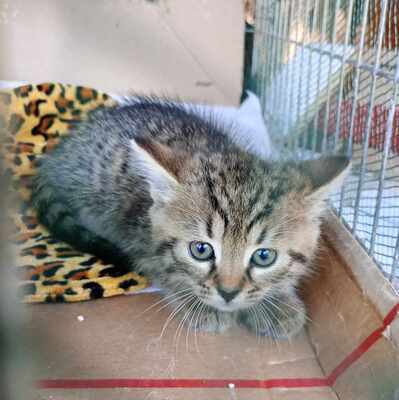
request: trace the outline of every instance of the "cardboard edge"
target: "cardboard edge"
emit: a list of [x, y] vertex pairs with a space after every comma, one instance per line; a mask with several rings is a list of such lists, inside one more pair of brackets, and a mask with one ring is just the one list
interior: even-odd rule
[[[374, 306], [380, 315], [382, 319], [386, 316], [393, 307], [399, 303], [399, 296], [390, 282], [386, 279], [381, 271], [372, 259], [332, 210], [329, 210], [326, 214], [323, 232], [327, 239], [342, 258], [349, 269], [352, 276], [360, 288], [363, 294]], [[384, 334], [399, 350], [399, 314], [389, 327]]]

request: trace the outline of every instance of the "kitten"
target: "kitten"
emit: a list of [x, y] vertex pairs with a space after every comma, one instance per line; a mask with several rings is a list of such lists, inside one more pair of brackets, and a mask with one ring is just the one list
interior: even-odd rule
[[182, 316], [201, 312], [201, 318], [188, 318], [197, 330], [222, 331], [237, 322], [261, 335], [288, 337], [296, 334], [304, 325], [306, 314], [304, 306], [296, 291], [297, 284], [310, 273], [310, 264], [317, 245], [321, 212], [328, 193], [340, 184], [348, 168], [348, 159], [339, 156], [299, 163], [269, 163], [238, 147], [229, 137], [227, 130], [234, 128], [221, 126], [208, 114], [203, 116], [175, 103], [155, 98], [134, 98], [131, 103], [101, 110], [79, 125], [49, 154], [42, 158], [34, 184], [32, 199], [40, 220], [59, 238], [82, 250], [91, 252], [149, 276], [153, 282], [175, 298]]

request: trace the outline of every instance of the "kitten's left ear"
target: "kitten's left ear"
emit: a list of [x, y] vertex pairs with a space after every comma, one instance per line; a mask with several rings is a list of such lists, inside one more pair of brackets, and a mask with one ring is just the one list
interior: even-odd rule
[[308, 199], [316, 202], [320, 202], [328, 198], [329, 195], [340, 188], [351, 169], [351, 162], [346, 156], [329, 156], [328, 157], [324, 157], [314, 160], [303, 161], [299, 166], [302, 173], [310, 179], [312, 187], [312, 192], [308, 195]]
[[165, 203], [172, 199], [180, 187], [179, 179], [184, 163], [184, 159], [181, 155], [174, 152], [167, 146], [151, 140], [132, 139], [131, 142], [131, 148], [133, 151], [133, 165], [136, 174], [140, 175], [148, 184], [151, 196], [156, 203]]

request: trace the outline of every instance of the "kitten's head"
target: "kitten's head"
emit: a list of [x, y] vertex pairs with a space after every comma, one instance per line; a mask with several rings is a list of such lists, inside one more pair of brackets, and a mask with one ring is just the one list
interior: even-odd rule
[[153, 229], [153, 261], [143, 266], [143, 270], [151, 275], [158, 285], [182, 295], [194, 295], [207, 305], [223, 311], [234, 311], [250, 307], [280, 292], [290, 295], [300, 280], [309, 273], [311, 260], [317, 247], [320, 219], [328, 193], [340, 186], [349, 168], [347, 159], [339, 156], [293, 164], [289, 163], [270, 165], [250, 155], [239, 151], [228, 154], [206, 154], [190, 157], [171, 151], [169, 147], [153, 142], [139, 143], [133, 142], [133, 147], [136, 153], [137, 168], [148, 183], [154, 204], [150, 212]]

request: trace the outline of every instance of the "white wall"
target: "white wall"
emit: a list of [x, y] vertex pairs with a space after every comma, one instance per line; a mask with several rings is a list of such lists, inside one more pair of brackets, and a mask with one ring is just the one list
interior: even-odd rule
[[87, 85], [110, 92], [123, 93], [130, 90], [148, 93], [152, 92], [179, 96], [185, 99], [225, 104], [238, 104], [241, 89], [243, 54], [244, 24], [242, 0], [0, 0], [0, 80], [25, 81], [33, 82], [50, 81]]

